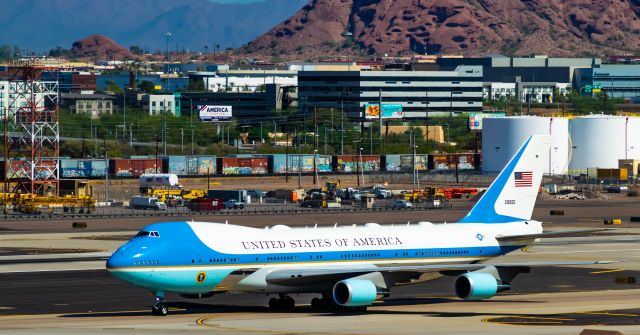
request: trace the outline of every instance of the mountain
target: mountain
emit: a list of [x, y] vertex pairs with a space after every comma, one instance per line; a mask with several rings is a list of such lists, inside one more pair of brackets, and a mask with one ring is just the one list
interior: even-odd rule
[[103, 59], [121, 60], [124, 58], [131, 58], [133, 57], [130, 51], [122, 47], [108, 37], [100, 35], [93, 35], [75, 42], [72, 45], [71, 53], [73, 57], [78, 58], [89, 57]]
[[212, 45], [219, 44], [221, 49], [243, 45], [293, 14], [306, 4], [307, 0], [267, 0], [251, 3], [218, 3], [207, 0], [13, 0], [0, 0], [0, 21], [2, 25], [0, 32], [0, 44], [18, 45], [22, 48], [38, 51], [46, 51], [57, 46], [69, 49], [73, 42], [81, 38], [96, 34], [109, 36], [123, 46], [137, 45], [143, 47], [147, 46], [151, 52], [166, 49], [166, 32], [172, 32], [169, 41], [169, 48], [173, 50], [177, 48], [201, 51], [205, 45], [209, 46], [209, 51], [213, 51]]
[[[438, 53], [478, 56], [490, 54], [520, 55], [543, 54], [554, 56], [604, 55], [636, 51], [640, 40], [640, 0], [607, 0], [595, 1], [573, 0], [317, 0], [312, 0], [305, 7], [263, 35], [250, 42], [244, 51], [250, 53], [273, 54], [297, 54], [301, 57], [344, 56], [352, 42], [353, 54], [357, 48], [368, 54], [387, 55]], [[345, 39], [348, 30], [353, 34], [352, 41]]]

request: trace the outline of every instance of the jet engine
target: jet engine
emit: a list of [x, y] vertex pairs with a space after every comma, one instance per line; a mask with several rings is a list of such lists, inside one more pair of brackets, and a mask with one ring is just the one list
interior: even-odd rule
[[504, 283], [497, 279], [491, 274], [475, 272], [471, 272], [458, 276], [455, 282], [455, 292], [458, 297], [465, 300], [481, 300], [490, 298], [500, 292], [510, 289], [510, 285], [508, 283]]
[[335, 303], [341, 306], [351, 307], [371, 305], [375, 300], [377, 295], [377, 288], [371, 281], [362, 279], [346, 279], [336, 283], [333, 288], [333, 298]]

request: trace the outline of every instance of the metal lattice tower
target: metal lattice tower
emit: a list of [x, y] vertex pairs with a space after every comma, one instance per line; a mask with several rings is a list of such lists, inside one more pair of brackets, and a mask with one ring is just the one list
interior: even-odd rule
[[12, 69], [9, 85], [9, 105], [6, 110], [5, 121], [5, 154], [8, 161], [6, 180], [12, 187], [14, 193], [48, 194], [59, 195], [59, 135], [58, 112], [58, 81], [41, 81], [43, 70], [54, 70], [41, 66], [17, 66]]

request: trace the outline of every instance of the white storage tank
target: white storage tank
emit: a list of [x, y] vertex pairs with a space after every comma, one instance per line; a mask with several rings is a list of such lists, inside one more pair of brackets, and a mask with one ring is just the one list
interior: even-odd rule
[[553, 174], [566, 174], [569, 164], [569, 127], [567, 118], [524, 116], [515, 116], [500, 118], [484, 118], [482, 133], [482, 172], [498, 172], [502, 170], [528, 137], [532, 135], [551, 135], [552, 142], [549, 162], [544, 173]]
[[571, 174], [584, 173], [588, 169], [603, 168], [618, 168], [618, 159], [640, 159], [640, 118], [623, 116], [601, 115], [589, 115], [591, 116], [578, 117], [570, 120], [569, 125], [572, 143], [571, 161], [569, 167]]
[[155, 187], [179, 187], [179, 182], [177, 174], [144, 174], [139, 177], [141, 187], [148, 187], [146, 188]]

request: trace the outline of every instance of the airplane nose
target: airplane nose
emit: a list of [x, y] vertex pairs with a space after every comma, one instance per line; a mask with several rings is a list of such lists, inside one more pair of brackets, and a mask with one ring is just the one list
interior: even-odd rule
[[126, 246], [123, 246], [118, 249], [108, 258], [106, 263], [106, 267], [108, 270], [117, 267], [126, 265], [127, 258], [124, 251], [125, 247]]

